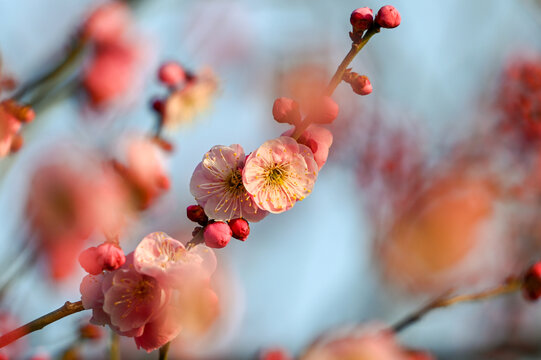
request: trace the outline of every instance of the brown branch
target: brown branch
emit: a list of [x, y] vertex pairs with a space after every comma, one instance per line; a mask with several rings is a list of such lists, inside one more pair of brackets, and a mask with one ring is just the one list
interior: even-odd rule
[[448, 297], [449, 291], [431, 302], [414, 313], [407, 316], [392, 327], [394, 332], [398, 332], [408, 327], [418, 321], [422, 319], [422, 317], [433, 310], [440, 308], [448, 307], [458, 303], [478, 301], [489, 299], [514, 292], [520, 290], [522, 286], [522, 281], [514, 279], [494, 288], [477, 293]]
[[1, 336], [0, 337], [0, 348], [10, 344], [20, 338], [32, 332], [39, 330], [48, 325], [69, 315], [85, 310], [81, 301], [75, 302], [73, 303], [68, 301], [61, 307], [12, 331]]

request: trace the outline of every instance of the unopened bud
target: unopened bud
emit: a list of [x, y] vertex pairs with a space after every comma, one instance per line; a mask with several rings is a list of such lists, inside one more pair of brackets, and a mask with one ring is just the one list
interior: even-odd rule
[[363, 7], [355, 10], [351, 13], [350, 20], [351, 25], [353, 26], [353, 30], [357, 32], [360, 31], [364, 31], [368, 29], [372, 25], [374, 20], [373, 17], [373, 10], [367, 7]]
[[190, 220], [199, 224], [203, 226], [207, 224], [208, 220], [208, 218], [204, 211], [204, 210], [201, 206], [197, 205], [191, 205], [187, 207], [187, 216]]
[[214, 248], [223, 248], [228, 244], [231, 239], [232, 235], [232, 231], [228, 224], [224, 222], [215, 222], [207, 225], [204, 230], [204, 240], [207, 247]]
[[400, 25], [401, 21], [401, 16], [397, 9], [390, 5], [386, 5], [381, 8], [376, 16], [375, 20], [378, 25], [384, 28], [394, 28]]
[[164, 84], [168, 86], [174, 86], [178, 85], [186, 80], [186, 74], [182, 66], [175, 62], [170, 62], [163, 64], [160, 68], [158, 72], [158, 77], [160, 81]]
[[275, 120], [280, 123], [288, 123], [294, 125], [298, 124], [301, 120], [301, 116], [299, 106], [297, 102], [291, 99], [284, 97], [282, 97], [275, 100], [272, 111]]
[[237, 239], [243, 241], [245, 241], [248, 237], [250, 233], [250, 229], [249, 224], [245, 219], [240, 218], [236, 218], [229, 221], [228, 223], [232, 231], [232, 236]]

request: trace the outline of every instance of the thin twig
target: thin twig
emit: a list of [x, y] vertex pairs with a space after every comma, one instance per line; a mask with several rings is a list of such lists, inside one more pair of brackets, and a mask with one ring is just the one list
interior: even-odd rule
[[398, 332], [406, 328], [420, 320], [424, 316], [431, 311], [435, 309], [451, 306], [458, 303], [469, 302], [484, 300], [511, 293], [521, 289], [522, 284], [521, 280], [513, 279], [502, 285], [477, 293], [447, 297], [448, 293], [445, 294], [439, 297], [425, 306], [396, 323], [392, 328], [394, 332]]
[[[355, 57], [360, 51], [376, 33], [380, 32], [380, 26], [374, 25], [365, 33], [363, 37], [358, 40], [353, 42], [350, 50], [340, 64], [330, 81], [325, 92], [326, 96], [331, 96], [336, 88], [340, 83], [346, 70]], [[291, 137], [295, 139], [298, 139], [311, 123], [312, 119], [307, 116], [301, 123], [297, 125]]]
[[68, 301], [61, 307], [12, 331], [1, 336], [0, 337], [0, 348], [1, 348], [32, 332], [39, 330], [48, 325], [69, 315], [85, 310], [81, 301], [75, 302], [73, 303]]

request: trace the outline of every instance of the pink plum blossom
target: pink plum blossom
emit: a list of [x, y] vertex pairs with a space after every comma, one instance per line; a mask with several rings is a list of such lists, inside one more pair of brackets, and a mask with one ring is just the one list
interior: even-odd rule
[[110, 43], [115, 42], [122, 38], [125, 33], [132, 26], [132, 19], [129, 6], [123, 2], [119, 1], [112, 1], [98, 7], [89, 17], [83, 26], [83, 35], [99, 43]]
[[139, 244], [134, 252], [134, 265], [138, 272], [154, 277], [159, 281], [167, 283], [171, 286], [178, 286], [189, 278], [197, 277], [208, 278], [212, 275], [216, 267], [216, 259], [213, 251], [203, 246], [198, 246], [188, 251], [181, 242], [170, 237], [166, 234], [162, 232], [155, 232], [145, 237]]
[[291, 137], [283, 136], [276, 139], [267, 141], [258, 149], [248, 156], [243, 173], [243, 182], [246, 189], [260, 208], [273, 213], [281, 213], [293, 207], [296, 202], [302, 200], [310, 194], [317, 178], [318, 166], [310, 149], [306, 146], [298, 143]]
[[115, 169], [124, 180], [131, 190], [135, 207], [141, 209], [146, 209], [165, 191], [169, 189], [170, 185], [170, 181], [166, 169], [164, 160], [158, 144], [148, 139], [141, 137], [132, 137], [125, 142], [125, 161], [121, 163], [117, 162], [114, 163]]
[[165, 102], [163, 117], [163, 122], [166, 127], [174, 129], [180, 125], [188, 123], [198, 115], [209, 107], [214, 94], [217, 90], [218, 84], [217, 78], [210, 68], [205, 68], [194, 77], [187, 85], [172, 93]]
[[83, 84], [85, 89], [89, 95], [93, 106], [100, 107], [107, 105], [121, 99], [133, 91], [134, 85], [137, 81], [138, 72], [141, 64], [141, 57], [139, 44], [126, 42], [102, 45], [98, 46], [91, 61], [86, 67], [83, 72]]
[[242, 174], [245, 162], [245, 152], [239, 144], [229, 146], [215, 146], [204, 155], [202, 162], [198, 164], [192, 176], [190, 184], [190, 191], [197, 201], [204, 209], [209, 218], [217, 220], [226, 221], [235, 218], [243, 217], [248, 221], [257, 222], [266, 216], [267, 212], [259, 209], [243, 185]]
[[[301, 135], [298, 140], [299, 143], [308, 146], [312, 151], [319, 170], [320, 170], [325, 163], [328, 157], [330, 147], [333, 141], [333, 134], [327, 129], [317, 125], [310, 125]], [[290, 136], [293, 132], [292, 128], [281, 135], [286, 136]]]

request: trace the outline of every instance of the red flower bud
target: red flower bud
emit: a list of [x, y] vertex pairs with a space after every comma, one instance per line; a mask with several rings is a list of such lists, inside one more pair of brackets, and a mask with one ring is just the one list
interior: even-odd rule
[[373, 23], [373, 13], [371, 9], [367, 7], [363, 7], [355, 10], [351, 13], [350, 19], [350, 23], [352, 24], [354, 31], [364, 31], [368, 29]]
[[228, 244], [231, 239], [232, 231], [228, 224], [224, 222], [215, 222], [209, 224], [205, 227], [203, 236], [206, 246], [213, 248], [223, 248]]
[[158, 77], [160, 81], [164, 84], [168, 86], [174, 86], [178, 85], [186, 80], [186, 74], [183, 68], [178, 63], [174, 62], [170, 62], [163, 64], [160, 68], [158, 72]]
[[79, 328], [80, 337], [83, 339], [94, 340], [100, 340], [103, 335], [102, 329], [97, 326], [91, 324], [87, 324], [82, 326]]
[[228, 223], [232, 231], [232, 236], [237, 239], [243, 241], [245, 241], [248, 237], [250, 233], [250, 229], [249, 224], [245, 219], [240, 218], [236, 218], [229, 221]]
[[537, 263], [531, 266], [526, 273], [523, 280], [523, 294], [526, 299], [531, 301], [535, 301], [541, 297], [541, 262], [537, 262]]
[[294, 125], [298, 124], [301, 120], [301, 116], [299, 108], [299, 104], [295, 101], [288, 98], [282, 97], [275, 100], [272, 111], [275, 120], [280, 123], [288, 123]]
[[204, 210], [201, 206], [197, 205], [191, 205], [187, 207], [187, 216], [191, 221], [196, 222], [203, 226], [207, 224], [208, 220], [208, 218], [204, 211]]
[[152, 102], [152, 109], [158, 113], [158, 114], [163, 115], [165, 107], [165, 104], [163, 100], [161, 99], [153, 99]]
[[373, 88], [370, 81], [368, 77], [364, 75], [360, 75], [360, 76], [355, 77], [351, 80], [350, 84], [353, 90], [356, 94], [363, 95], [367, 95], [371, 93], [373, 89]]
[[394, 28], [400, 25], [401, 21], [401, 16], [397, 9], [390, 5], [386, 5], [381, 8], [376, 16], [375, 20], [377, 24], [384, 28]]

